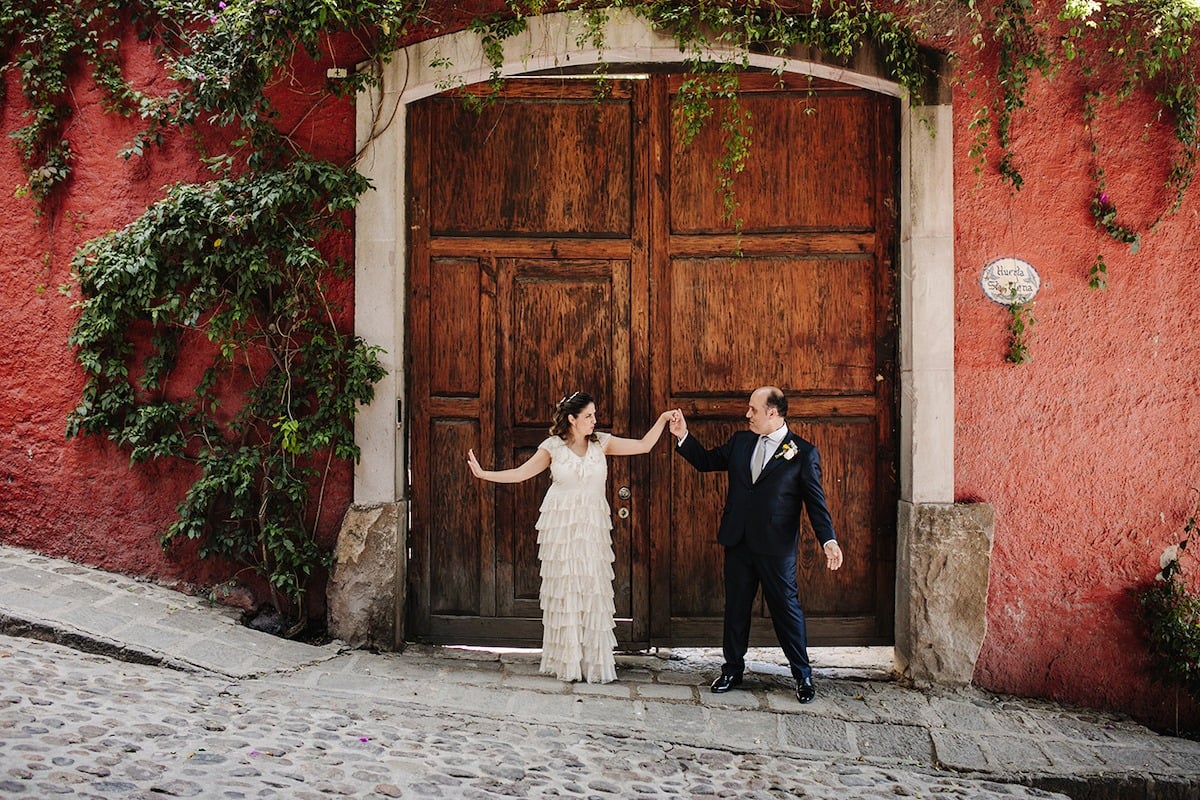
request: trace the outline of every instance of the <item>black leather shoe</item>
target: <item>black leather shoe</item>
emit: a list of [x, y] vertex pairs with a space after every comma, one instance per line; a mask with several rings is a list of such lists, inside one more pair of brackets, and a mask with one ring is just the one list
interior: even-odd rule
[[742, 675], [730, 675], [722, 673], [711, 685], [711, 691], [715, 693], [724, 693], [739, 686], [742, 682]]
[[797, 700], [802, 704], [806, 704], [812, 701], [815, 697], [815, 690], [811, 678], [805, 678], [797, 681], [796, 694]]

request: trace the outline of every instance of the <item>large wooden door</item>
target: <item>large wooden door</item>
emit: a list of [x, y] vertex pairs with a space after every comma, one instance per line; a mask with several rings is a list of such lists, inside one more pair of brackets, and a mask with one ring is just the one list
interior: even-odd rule
[[[670, 197], [655, 207], [652, 232], [658, 325], [652, 335], [667, 344], [654, 350], [653, 395], [684, 409], [699, 440], [713, 447], [744, 426], [749, 393], [762, 384], [776, 384], [790, 397], [789, 425], [819, 448], [829, 506], [846, 558], [841, 571], [829, 572], [807, 519], [803, 522], [798, 559], [799, 596], [807, 617], [811, 644], [887, 644], [893, 640], [897, 441], [895, 407], [897, 328], [895, 295], [897, 106], [894, 99], [836, 84], [772, 76], [745, 76], [738, 101], [753, 114], [753, 135], [747, 166], [734, 183], [739, 233], [726, 221], [713, 164], [724, 144], [717, 126], [708, 125], [688, 147], [682, 146], [665, 117], [656, 120], [657, 137], [670, 143], [664, 178]], [[675, 457], [651, 477], [665, 496], [655, 505], [652, 523], [652, 637], [678, 645], [720, 642], [722, 551], [714, 536], [724, 496], [725, 476], [699, 474]], [[776, 641], [761, 594], [751, 643], [770, 646]], [[668, 108], [682, 80], [676, 76], [658, 85], [656, 108]]]
[[[645, 428], [648, 411], [647, 280], [644, 128], [635, 116], [646, 104], [645, 82], [614, 82], [601, 98], [590, 81], [519, 81], [474, 111], [455, 93], [416, 104], [411, 115], [409, 350], [411, 385], [411, 550], [408, 631], [413, 637], [442, 642], [537, 644], [541, 637], [535, 521], [550, 473], [518, 486], [476, 482], [464, 465], [467, 448], [474, 448], [482, 463], [500, 469], [520, 465], [546, 436], [555, 402], [579, 389], [597, 397], [599, 428], [622, 436]], [[619, 488], [646, 487], [649, 462], [617, 458], [609, 463], [610, 506], [636, 513], [614, 518], [617, 636], [624, 642], [648, 641], [648, 497], [642, 492], [621, 498]]]
[[[807, 80], [791, 85], [774, 76], [746, 75], [740, 99], [755, 117], [750, 159], [735, 185], [740, 231], [724, 217], [713, 165], [724, 143], [713, 125], [685, 148], [674, 134], [670, 109], [680, 78], [660, 74], [648, 79], [611, 81], [600, 96], [591, 80], [514, 80], [478, 113], [451, 94], [417, 103], [410, 112], [409, 408], [411, 499], [408, 636], [435, 642], [537, 645], [541, 635], [534, 522], [549, 476], [516, 486], [478, 483], [464, 466], [468, 446], [497, 469], [521, 464], [545, 437], [554, 401], [578, 389], [597, 396], [602, 430], [639, 436], [662, 408], [682, 407], [700, 440], [714, 445], [742, 426], [747, 396], [758, 384], [777, 383], [791, 396], [791, 425], [821, 449], [830, 507], [848, 559], [841, 572], [826, 573], [807, 522], [800, 546], [799, 581], [813, 645], [891, 641], [896, 484], [895, 399], [895, 101], [862, 90]], [[665, 439], [649, 457], [610, 459], [609, 501], [614, 510], [618, 638], [625, 646], [711, 644], [720, 642], [721, 554], [715, 538], [725, 478], [692, 472]], [[753, 633], [757, 644], [774, 643], [764, 607]]]

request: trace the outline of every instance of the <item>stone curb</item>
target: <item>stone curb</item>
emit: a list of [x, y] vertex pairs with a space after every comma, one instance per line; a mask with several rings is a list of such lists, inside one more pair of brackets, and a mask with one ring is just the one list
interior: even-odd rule
[[192, 665], [173, 659], [163, 654], [140, 649], [85, 632], [67, 630], [52, 624], [22, 618], [0, 608], [0, 634], [33, 639], [56, 644], [86, 653], [105, 656], [124, 662], [163, 667], [186, 672], [206, 671]]

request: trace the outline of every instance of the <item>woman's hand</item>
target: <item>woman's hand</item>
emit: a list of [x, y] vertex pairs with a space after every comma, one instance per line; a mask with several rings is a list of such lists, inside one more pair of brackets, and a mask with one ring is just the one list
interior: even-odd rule
[[472, 449], [469, 449], [467, 456], [467, 463], [473, 475], [477, 478], [484, 479], [484, 471], [478, 461]]

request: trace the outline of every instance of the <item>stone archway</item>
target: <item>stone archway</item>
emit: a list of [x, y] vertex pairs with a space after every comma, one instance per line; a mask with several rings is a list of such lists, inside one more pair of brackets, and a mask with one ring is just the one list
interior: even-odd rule
[[[917, 681], [968, 682], [983, 638], [991, 532], [990, 508], [954, 506], [954, 280], [953, 133], [949, 89], [944, 75], [925, 98], [901, 104], [900, 315], [901, 440], [897, 562], [896, 668]], [[494, 74], [477, 36], [464, 32], [423, 41], [399, 51], [382, 69], [382, 89], [360, 94], [357, 107], [359, 169], [376, 187], [364, 197], [356, 213], [356, 334], [385, 349], [386, 378], [377, 386], [375, 401], [359, 413], [355, 436], [363, 454], [355, 472], [354, 504], [347, 514], [337, 547], [337, 566], [329, 589], [330, 630], [348, 642], [394, 648], [403, 643], [406, 536], [406, 501], [403, 342], [406, 250], [406, 117], [408, 104], [451, 87], [486, 80]], [[503, 77], [570, 65], [679, 63], [678, 44], [629, 11], [611, 13], [600, 37], [579, 36], [587, 28], [583, 15], [568, 13], [532, 18], [525, 33], [504, 42]], [[886, 77], [879, 59], [866, 49], [850, 64], [836, 64], [805, 48], [781, 60], [784, 71], [825, 78], [895, 96], [904, 95], [900, 86]], [[951, 562], [962, 579], [951, 589], [930, 579]], [[754, 54], [750, 65], [778, 69], [781, 58]], [[732, 55], [714, 48], [713, 58]]]

